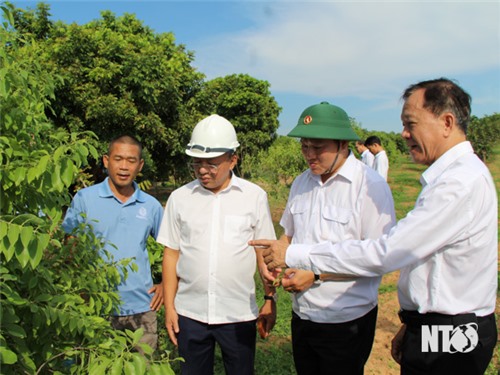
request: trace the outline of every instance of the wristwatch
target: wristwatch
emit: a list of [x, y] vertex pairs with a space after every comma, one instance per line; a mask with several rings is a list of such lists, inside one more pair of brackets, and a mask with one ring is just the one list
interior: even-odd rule
[[276, 292], [275, 294], [271, 296], [267, 295], [264, 295], [264, 300], [271, 300], [276, 302], [278, 299], [278, 295]]
[[320, 279], [320, 274], [314, 274], [314, 283], [318, 284], [322, 282], [321, 277]]

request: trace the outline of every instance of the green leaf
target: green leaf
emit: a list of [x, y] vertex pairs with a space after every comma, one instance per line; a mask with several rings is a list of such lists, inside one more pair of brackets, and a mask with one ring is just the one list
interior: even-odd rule
[[50, 159], [50, 156], [48, 155], [43, 155], [39, 160], [37, 167], [38, 173], [38, 177], [46, 171], [47, 165]]
[[142, 328], [140, 328], [136, 330], [132, 333], [128, 335], [131, 337], [132, 337], [133, 341], [134, 346], [135, 345], [139, 342], [142, 337], [144, 333], [144, 329]]
[[36, 275], [32, 277], [31, 277], [28, 284], [29, 289], [32, 289], [38, 285], [39, 280], [37, 276]]
[[0, 363], [9, 365], [17, 362], [17, 356], [15, 353], [8, 349], [2, 346], [0, 346]]
[[53, 154], [53, 156], [54, 162], [58, 162], [61, 157], [65, 152], [66, 151], [66, 147], [64, 146], [60, 146], [62, 147], [58, 147]]
[[1, 292], [5, 295], [6, 299], [9, 303], [13, 305], [20, 306], [25, 305], [27, 301], [20, 296], [17, 292], [17, 291], [12, 290], [8, 285], [2, 285]]
[[64, 187], [64, 186], [62, 182], [60, 172], [61, 167], [59, 164], [55, 164], [57, 165], [54, 165], [54, 170], [52, 171], [51, 178], [51, 183], [53, 188], [57, 191], [62, 191]]
[[46, 233], [42, 233], [38, 235], [38, 246], [42, 251], [46, 249], [49, 243], [50, 239], [50, 235]]
[[144, 353], [149, 355], [153, 354], [154, 351], [152, 347], [145, 343], [139, 342], [137, 345]]
[[30, 226], [22, 226], [21, 229], [20, 234], [21, 242], [25, 248], [29, 248], [28, 247], [33, 237], [33, 228]]
[[136, 372], [135, 368], [133, 363], [129, 361], [125, 361], [124, 364], [124, 374], [127, 375], [138, 375]]
[[118, 358], [117, 360], [116, 358], [111, 368], [110, 374], [113, 375], [120, 375], [122, 374], [123, 364], [123, 360], [122, 358]]
[[146, 360], [144, 356], [142, 354], [138, 353], [133, 353], [133, 362], [135, 370], [135, 374], [145, 374], [146, 370]]
[[[10, 243], [9, 238], [7, 233], [3, 233], [3, 236], [0, 236], [0, 252], [4, 254], [5, 258], [6, 261], [9, 262], [13, 256], [14, 254], [15, 247]], [[5, 230], [9, 227], [7, 223], [2, 221], [1, 223], [0, 221], [0, 229], [1, 231]]]
[[77, 323], [76, 319], [70, 319], [69, 324], [69, 326], [70, 332], [74, 333], [77, 327]]
[[44, 294], [39, 294], [35, 299], [36, 302], [45, 302], [49, 301], [54, 297], [51, 295], [46, 293]]
[[30, 256], [28, 252], [22, 244], [21, 241], [17, 241], [15, 245], [15, 254], [16, 258], [19, 262], [22, 268], [25, 268], [30, 261]]
[[34, 269], [35, 269], [41, 261], [41, 260], [43, 256], [44, 247], [40, 243], [40, 239], [36, 237], [35, 237], [33, 241], [29, 244], [28, 251], [30, 255], [30, 264], [33, 270]]
[[88, 145], [89, 150], [92, 157], [97, 160], [98, 158], [99, 160], [99, 154], [97, 150], [94, 146], [90, 145]]
[[175, 375], [175, 373], [171, 367], [168, 363], [163, 363], [159, 365], [158, 365], [160, 369], [159, 372], [162, 375]]
[[29, 168], [27, 174], [27, 182], [30, 183], [38, 176], [38, 171], [36, 167], [31, 167], [33, 168]]
[[13, 248], [19, 237], [20, 231], [20, 226], [14, 224], [10, 224], [9, 226], [8, 224], [8, 230], [7, 234], [9, 241], [10, 244]]
[[158, 364], [154, 363], [155, 364], [150, 365], [148, 369], [148, 373], [152, 375], [163, 375], [166, 373], [162, 372], [161, 368]]
[[97, 374], [95, 375], [102, 374], [107, 374], [107, 370], [109, 365], [111, 364], [112, 360], [111, 358], [107, 358], [103, 356], [101, 356], [99, 357], [100, 363], [97, 367], [93, 369], [92, 374]]
[[70, 159], [66, 158], [65, 157], [62, 161], [61, 166], [61, 179], [65, 186], [70, 186], [73, 180], [73, 176], [76, 169], [73, 163]]
[[8, 231], [8, 225], [5, 221], [1, 220], [0, 223], [0, 239], [1, 239], [7, 235]]
[[31, 214], [21, 214], [14, 217], [15, 218], [11, 221], [16, 224], [23, 225], [39, 226], [43, 225], [44, 221], [39, 217], [35, 215]]
[[11, 178], [14, 182], [16, 186], [20, 185], [25, 179], [26, 175], [26, 170], [28, 170], [24, 167], [18, 167], [11, 172]]
[[11, 336], [19, 338], [24, 338], [26, 337], [26, 333], [24, 329], [20, 326], [16, 324], [12, 324], [6, 323], [8, 324], [2, 324], [2, 331]]

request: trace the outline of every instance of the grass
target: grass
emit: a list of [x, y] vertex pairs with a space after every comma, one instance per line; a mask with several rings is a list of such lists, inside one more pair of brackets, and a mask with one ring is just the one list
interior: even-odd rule
[[[292, 352], [290, 327], [291, 311], [291, 301], [287, 293], [279, 288], [278, 311], [278, 316], [276, 325], [270, 337], [265, 340], [257, 338], [257, 348], [255, 368], [255, 375], [267, 374], [280, 375], [288, 375], [295, 374]], [[397, 218], [401, 219], [413, 207], [421, 188], [419, 177], [425, 167], [414, 164], [408, 159], [399, 162], [391, 166], [389, 173], [389, 184], [393, 193]], [[495, 148], [492, 158], [488, 163], [497, 187], [497, 192], [500, 192], [500, 145]], [[278, 223], [285, 204], [283, 198], [270, 200], [271, 210], [273, 214], [273, 219], [278, 236], [283, 232]], [[396, 294], [396, 283], [397, 277], [384, 277], [379, 290], [380, 294]], [[500, 349], [498, 346], [486, 374], [491, 375], [500, 373]], [[387, 360], [383, 362], [385, 367], [377, 369], [377, 373], [383, 374], [398, 372], [399, 368], [388, 354]], [[173, 351], [171, 357], [176, 357], [176, 352], [163, 332], [159, 333], [164, 336], [160, 340], [162, 348]], [[216, 355], [215, 374], [224, 374], [221, 355], [217, 350]], [[256, 275], [258, 306], [262, 305], [263, 301], [262, 297], [263, 293], [261, 283]], [[175, 373], [179, 373], [178, 364], [174, 363], [173, 368]], [[163, 318], [161, 315], [158, 325], [163, 329]], [[279, 194], [283, 197], [287, 194]], [[496, 313], [500, 312], [499, 307]]]

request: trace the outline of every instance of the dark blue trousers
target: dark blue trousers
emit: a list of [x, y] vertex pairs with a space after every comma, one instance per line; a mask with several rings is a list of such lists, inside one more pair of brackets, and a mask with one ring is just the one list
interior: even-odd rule
[[293, 353], [296, 370], [299, 375], [361, 375], [364, 371], [364, 366], [370, 354], [374, 338], [378, 307], [376, 307], [362, 317], [345, 323], [316, 323], [308, 320], [304, 320], [294, 313], [292, 317], [292, 337]]
[[178, 343], [179, 355], [184, 358], [185, 362], [181, 364], [182, 375], [212, 375], [214, 372], [214, 361], [215, 345], [218, 344], [221, 349], [226, 375], [252, 375], [254, 371], [255, 348], [256, 342], [256, 320], [245, 322], [209, 325], [183, 316], [179, 316], [179, 326]]
[[[446, 315], [433, 313], [427, 314], [419, 314], [415, 312], [407, 312], [402, 315], [402, 321], [406, 324], [406, 330], [403, 338], [401, 370], [401, 375], [439, 375], [443, 374], [464, 375], [483, 375], [490, 363], [497, 340], [497, 328], [494, 314], [483, 317], [477, 317], [473, 314], [453, 315]], [[437, 325], [458, 326], [469, 323], [477, 325], [477, 341], [473, 350], [461, 353], [456, 350], [444, 352], [440, 350], [433, 352], [428, 350], [422, 351], [422, 325], [432, 326]], [[464, 321], [456, 323], [459, 319]], [[472, 320], [468, 319], [472, 315]]]

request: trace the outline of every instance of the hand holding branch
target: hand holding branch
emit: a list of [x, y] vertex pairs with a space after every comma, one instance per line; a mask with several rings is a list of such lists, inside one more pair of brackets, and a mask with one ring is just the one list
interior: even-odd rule
[[285, 290], [293, 293], [302, 292], [308, 289], [313, 285], [314, 281], [314, 275], [313, 271], [306, 270], [302, 270], [290, 268], [285, 271], [285, 275], [282, 280], [282, 285]]

